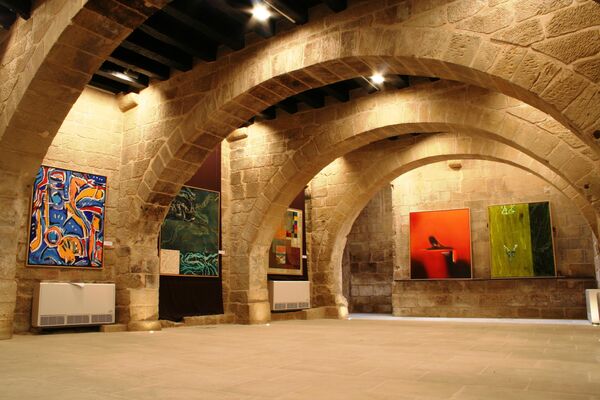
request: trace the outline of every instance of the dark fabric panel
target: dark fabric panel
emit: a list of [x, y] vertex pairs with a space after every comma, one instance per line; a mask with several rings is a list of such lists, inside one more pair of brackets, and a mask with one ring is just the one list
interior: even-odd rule
[[[175, 276], [161, 276], [159, 292], [159, 318], [168, 320], [179, 321], [185, 316], [215, 315], [223, 313], [222, 280], [220, 271], [218, 278], [206, 278]], [[219, 145], [208, 157], [192, 178], [185, 185], [194, 187], [221, 192], [221, 153]]]
[[179, 321], [186, 316], [191, 316], [223, 314], [223, 304], [220, 278], [203, 278], [171, 276], [160, 276], [159, 299], [159, 318], [174, 321]]
[[[304, 188], [292, 202], [289, 206], [289, 208], [299, 209], [303, 211], [303, 217], [304, 221], [303, 226], [303, 255], [306, 255], [306, 220], [305, 197]], [[302, 259], [303, 269], [303, 275], [301, 276], [278, 275], [272, 274], [268, 274], [268, 280], [297, 281], [304, 281], [308, 280], [308, 270], [307, 259]]]
[[215, 191], [221, 191], [221, 151], [219, 145], [207, 158], [195, 174], [185, 185]]
[[552, 231], [549, 206], [549, 202], [543, 202], [539, 203], [529, 203], [530, 225], [534, 276], [555, 276], [555, 271], [552, 238]]

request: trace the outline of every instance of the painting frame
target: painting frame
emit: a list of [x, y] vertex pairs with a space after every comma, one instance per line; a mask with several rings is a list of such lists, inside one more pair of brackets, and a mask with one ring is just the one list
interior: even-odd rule
[[216, 190], [207, 189], [190, 185], [183, 185], [180, 190], [186, 188], [208, 192], [215, 193], [218, 195], [217, 219], [218, 223], [217, 223], [219, 232], [218, 237], [217, 264], [218, 262], [217, 275], [210, 275], [178, 274], [163, 273], [160, 271], [162, 246], [162, 224], [158, 242], [159, 246], [159, 276], [167, 276], [200, 279], [220, 279], [222, 274], [222, 258], [221, 260], [222, 251], [221, 247], [222, 237], [221, 215], [222, 199], [221, 192]]
[[[304, 263], [305, 257], [304, 253], [305, 249], [304, 240], [305, 240], [304, 210], [298, 209], [299, 208], [288, 207], [286, 210], [286, 214], [291, 211], [298, 213], [299, 219], [298, 233], [300, 234], [299, 241], [300, 246], [299, 249], [299, 270], [297, 270], [286, 268], [279, 268], [271, 267], [271, 261], [272, 249], [277, 238], [274, 236], [269, 249], [268, 256], [268, 267], [267, 276], [274, 276], [299, 277], [304, 276], [305, 271], [305, 267]], [[285, 214], [284, 219], [281, 226], [285, 226]]]
[[[558, 277], [558, 269], [556, 257], [556, 244], [554, 236], [554, 227], [552, 213], [552, 205], [550, 200], [538, 200], [540, 201], [535, 201], [495, 204], [488, 205], [486, 209], [487, 217], [487, 223], [489, 243], [489, 250], [490, 279], [494, 280], [531, 279], [554, 279]], [[492, 226], [490, 212], [491, 207], [509, 206], [514, 205], [536, 204], [537, 203], [547, 203], [548, 205], [549, 223], [553, 264], [553, 275], [525, 276], [493, 276], [494, 269], [493, 266], [494, 260], [493, 260], [492, 235]]]
[[[472, 234], [471, 211], [470, 207], [457, 207], [459, 208], [454, 208], [435, 210], [421, 210], [409, 211], [408, 252], [408, 259], [409, 280], [416, 281], [435, 281], [442, 280], [440, 281], [449, 280], [474, 280], [473, 273], [474, 268], [473, 265], [473, 255]], [[412, 241], [413, 241], [411, 229], [411, 214], [424, 213], [449, 212], [454, 211], [461, 211], [466, 210], [468, 214], [468, 229], [469, 257], [470, 261], [469, 270], [469, 277], [456, 277], [434, 278], [425, 278], [413, 277], [412, 254]]]
[[[109, 181], [108, 176], [94, 173], [86, 172], [65, 167], [61, 167], [41, 164], [32, 186], [31, 193], [29, 201], [27, 235], [27, 250], [25, 260], [25, 266], [28, 268], [42, 268], [72, 270], [79, 270], [92, 271], [103, 270], [105, 267], [105, 259], [104, 255], [106, 238], [105, 235], [105, 230], [107, 215], [108, 214], [106, 205], [109, 197]], [[92, 175], [98, 177], [104, 178], [104, 196], [102, 204], [102, 234], [101, 247], [102, 251], [100, 265], [96, 266], [89, 265], [85, 266], [80, 265], [46, 264], [36, 264], [30, 262], [31, 249], [30, 247], [31, 241], [33, 212], [34, 212], [33, 206], [36, 187], [35, 183], [37, 179], [39, 172], [42, 168], [51, 169], [55, 169], [82, 175]]]

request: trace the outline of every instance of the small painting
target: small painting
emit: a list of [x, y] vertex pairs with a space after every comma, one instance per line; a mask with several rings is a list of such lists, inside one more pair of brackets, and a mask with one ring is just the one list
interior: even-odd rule
[[27, 264], [31, 266], [47, 266], [93, 268], [101, 268], [103, 264], [103, 256], [105, 213], [105, 204], [107, 188], [107, 179], [103, 176], [67, 170], [53, 167], [41, 166], [34, 181], [29, 232]]
[[303, 214], [301, 210], [293, 209], [287, 209], [282, 226], [277, 231], [272, 243], [269, 254], [269, 274], [288, 275], [295, 275], [299, 276], [303, 275], [302, 259], [303, 247]]
[[524, 277], [538, 277], [555, 276], [555, 266], [550, 209], [550, 202], [536, 202], [534, 203], [525, 203], [490, 206], [488, 209], [491, 253], [491, 278]]
[[472, 278], [471, 262], [472, 258], [471, 248], [470, 217], [469, 209], [414, 212], [410, 212], [410, 257], [411, 279], [437, 279]]
[[171, 204], [170, 208], [161, 229], [161, 249], [179, 250], [179, 275], [214, 277], [219, 277], [220, 210], [220, 193], [207, 190], [184, 186]]

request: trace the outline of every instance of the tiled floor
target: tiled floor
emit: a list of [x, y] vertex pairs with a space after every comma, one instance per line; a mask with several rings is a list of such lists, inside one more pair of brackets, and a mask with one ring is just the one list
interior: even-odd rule
[[281, 321], [267, 326], [244, 326], [228, 325], [169, 329], [153, 333], [110, 333], [56, 334], [40, 336], [18, 336], [8, 341], [0, 341], [0, 399], [113, 399], [286, 399], [458, 399], [545, 399], [600, 399], [600, 328], [575, 325], [538, 325], [415, 321], [349, 320]]

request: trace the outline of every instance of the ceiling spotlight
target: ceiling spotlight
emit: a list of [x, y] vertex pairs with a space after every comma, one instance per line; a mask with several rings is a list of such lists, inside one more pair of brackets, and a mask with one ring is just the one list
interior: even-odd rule
[[379, 73], [375, 73], [377, 74], [372, 75], [370, 79], [374, 84], [379, 85], [383, 84], [385, 81], [385, 79], [383, 75]]
[[271, 13], [267, 7], [267, 6], [261, 3], [256, 3], [258, 4], [255, 4], [252, 10], [252, 16], [258, 20], [263, 22], [267, 20], [271, 17]]

